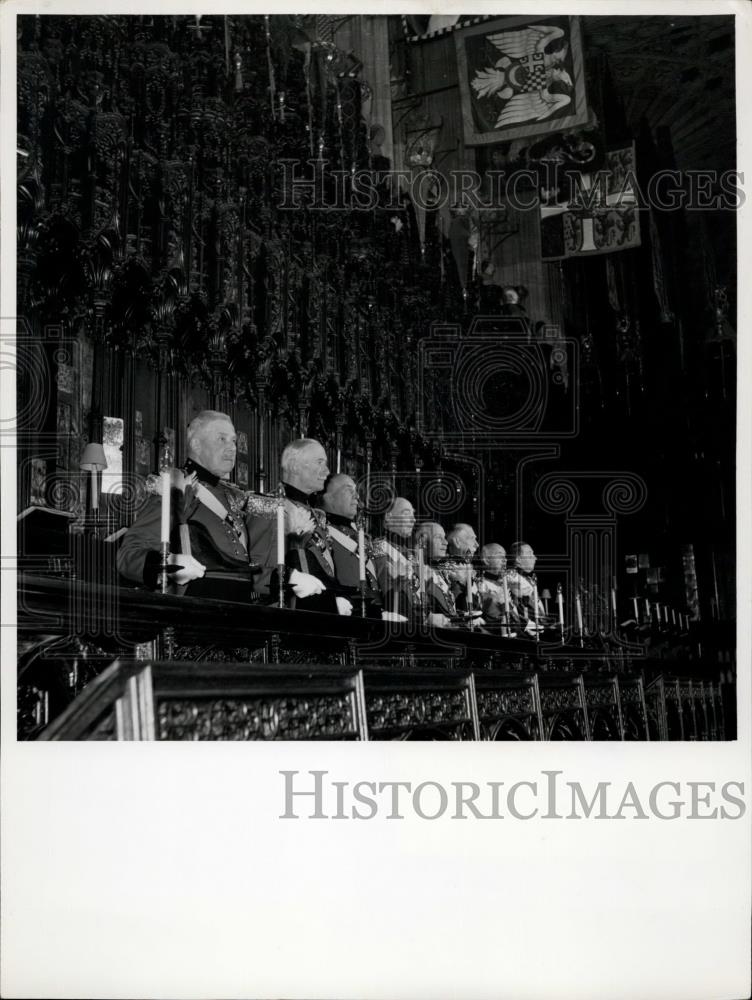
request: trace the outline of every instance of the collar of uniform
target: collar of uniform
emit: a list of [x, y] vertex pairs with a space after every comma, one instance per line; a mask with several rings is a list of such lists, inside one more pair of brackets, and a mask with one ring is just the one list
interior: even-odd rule
[[342, 528], [345, 527], [350, 529], [354, 529], [354, 525], [351, 518], [327, 511], [327, 522], [332, 525]]
[[192, 459], [188, 459], [185, 464], [185, 473], [195, 473], [199, 481], [209, 486], [216, 487], [225, 481], [199, 464]]
[[287, 498], [293, 501], [301, 503], [307, 506], [312, 506], [310, 497], [314, 494], [309, 495], [294, 487], [293, 487], [287, 483], [282, 483]]
[[385, 537], [388, 542], [400, 551], [404, 553], [408, 551], [409, 547], [409, 540], [402, 536], [387, 530], [385, 532]]

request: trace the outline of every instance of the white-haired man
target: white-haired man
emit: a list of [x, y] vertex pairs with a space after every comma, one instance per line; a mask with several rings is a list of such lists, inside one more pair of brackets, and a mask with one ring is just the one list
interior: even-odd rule
[[441, 525], [435, 522], [424, 522], [417, 528], [415, 537], [416, 547], [422, 548], [425, 554], [426, 576], [422, 584], [425, 598], [428, 624], [437, 627], [453, 627], [457, 622], [457, 608], [449, 579], [443, 568], [447, 552], [447, 541], [445, 532]]
[[[312, 504], [312, 498], [322, 490], [329, 474], [326, 454], [320, 442], [303, 437], [288, 444], [281, 455], [281, 478], [285, 494], [286, 560], [286, 574], [301, 573], [316, 580], [317, 588], [297, 599], [296, 607], [305, 610], [325, 611], [348, 615], [352, 613], [352, 606], [345, 596], [345, 590], [337, 582], [327, 529], [325, 512]], [[249, 546], [252, 559], [263, 566], [261, 580], [273, 597], [278, 583], [276, 578], [277, 558], [276, 521], [273, 525], [265, 517], [254, 517], [249, 522]]]
[[[267, 500], [249, 495], [229, 482], [236, 456], [236, 432], [230, 417], [218, 411], [206, 410], [197, 414], [187, 428], [187, 458], [183, 469], [172, 469], [170, 544], [170, 584], [178, 593], [229, 600], [247, 601], [257, 596], [258, 581], [253, 578], [261, 568], [249, 554], [248, 519], [249, 507], [260, 512], [269, 507]], [[160, 567], [161, 499], [156, 485], [143, 510], [124, 536], [118, 555], [118, 570], [125, 581], [156, 588]], [[291, 582], [304, 594], [319, 584], [301, 575]]]
[[414, 611], [415, 591], [414, 581], [415, 563], [411, 541], [415, 518], [413, 506], [406, 498], [396, 497], [386, 512], [384, 519], [385, 534], [374, 540], [374, 563], [385, 609], [393, 617], [408, 619]]
[[[472, 526], [466, 523], [457, 523], [450, 530], [447, 536], [447, 557], [442, 566], [443, 573], [448, 580], [459, 611], [480, 611], [480, 599], [475, 578], [475, 571], [473, 561], [479, 545], [475, 531]], [[468, 603], [468, 580], [470, 584], [471, 599]]]

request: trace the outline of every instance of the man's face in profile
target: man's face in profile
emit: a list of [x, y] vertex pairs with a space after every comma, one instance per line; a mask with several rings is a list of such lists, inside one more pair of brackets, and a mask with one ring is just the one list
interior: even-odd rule
[[236, 457], [236, 444], [237, 438], [233, 424], [228, 419], [215, 419], [206, 425], [191, 441], [191, 450], [196, 462], [213, 474], [222, 479], [227, 479], [234, 468]]
[[388, 530], [402, 537], [406, 538], [410, 536], [415, 524], [415, 517], [413, 508], [409, 501], [402, 498], [397, 498], [391, 510], [385, 516], [385, 525]]

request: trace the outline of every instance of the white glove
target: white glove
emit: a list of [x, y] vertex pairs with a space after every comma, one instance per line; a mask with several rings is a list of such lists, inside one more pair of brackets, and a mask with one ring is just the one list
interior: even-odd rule
[[352, 612], [352, 605], [349, 600], [341, 596], [336, 596], [336, 602], [339, 615], [351, 616]]
[[171, 553], [168, 558], [168, 565], [176, 565], [180, 567], [175, 573], [169, 573], [169, 579], [178, 585], [182, 586], [193, 580], [203, 577], [207, 568], [190, 554]]
[[445, 615], [438, 613], [430, 613], [428, 616], [428, 625], [434, 627], [450, 627], [450, 619]]
[[398, 613], [392, 612], [382, 611], [381, 616], [381, 621], [392, 622], [407, 622], [407, 617]]
[[325, 585], [315, 576], [293, 569], [290, 574], [289, 582], [296, 597], [302, 599], [320, 594], [325, 589]]

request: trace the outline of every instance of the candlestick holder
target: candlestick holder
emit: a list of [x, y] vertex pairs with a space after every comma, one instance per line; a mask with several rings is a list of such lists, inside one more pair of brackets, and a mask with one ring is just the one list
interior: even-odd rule
[[285, 583], [285, 562], [284, 558], [285, 518], [285, 500], [286, 496], [284, 486], [280, 481], [276, 491], [277, 502], [276, 506], [277, 532], [278, 533], [277, 544], [278, 603], [280, 608], [285, 608], [285, 595], [284, 591]]
[[169, 542], [160, 542], [160, 570], [158, 579], [160, 594], [166, 594], [168, 589], [168, 575], [169, 557], [170, 553], [169, 548]]

